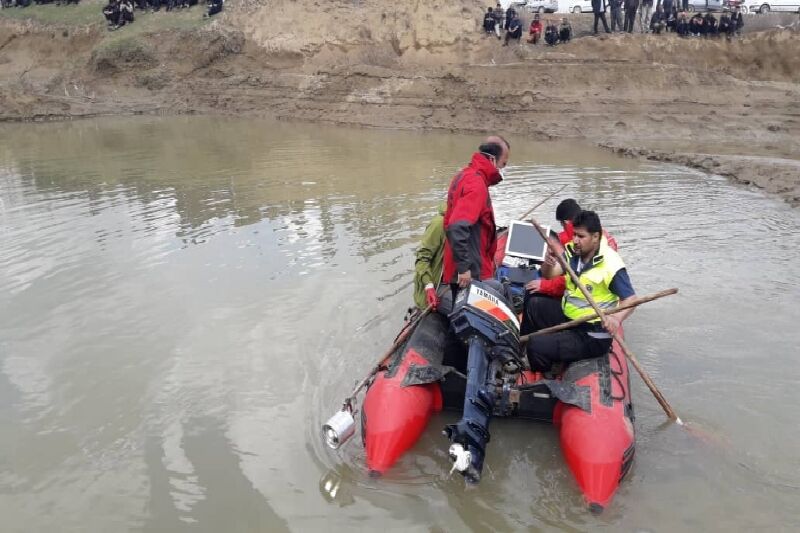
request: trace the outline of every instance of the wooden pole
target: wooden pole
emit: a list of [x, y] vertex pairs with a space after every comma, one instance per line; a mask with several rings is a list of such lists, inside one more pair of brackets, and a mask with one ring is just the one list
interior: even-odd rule
[[[615, 332], [611, 334], [618, 343], [658, 402], [669, 418], [683, 426], [683, 423], [666, 399], [646, 372], [639, 363], [635, 355], [628, 348], [621, 336]], [[558, 252], [550, 241], [540, 225], [534, 219], [530, 220], [545, 241], [558, 262], [575, 284], [579, 288], [598, 316], [604, 319], [605, 314], [595, 301], [591, 294], [581, 282], [577, 275], [568, 263]]]
[[358, 393], [380, 369], [384, 361], [394, 353], [416, 328], [423, 318], [429, 314], [432, 310], [432, 306], [429, 305], [411, 322], [402, 330], [393, 344], [378, 360], [366, 377], [356, 385], [350, 396], [344, 401], [345, 407], [350, 403]]
[[[524, 345], [530, 338], [555, 332], [571, 328], [583, 323], [596, 319], [597, 313], [583, 317], [537, 331], [520, 337], [520, 342]], [[676, 288], [671, 288], [639, 298], [639, 296], [632, 301], [609, 310], [604, 313], [607, 315], [614, 314], [666, 296], [676, 294], [679, 290]]]
[[565, 184], [558, 189], [549, 195], [545, 197], [545, 198], [535, 205], [517, 220], [523, 220], [527, 218], [535, 209], [542, 205], [548, 200], [563, 190], [567, 185]]

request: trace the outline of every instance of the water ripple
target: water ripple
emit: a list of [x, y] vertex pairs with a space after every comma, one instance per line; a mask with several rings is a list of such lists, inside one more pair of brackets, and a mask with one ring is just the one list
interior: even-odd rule
[[[791, 467], [800, 434], [790, 405], [795, 394], [796, 295], [800, 272], [789, 255], [800, 243], [797, 211], [755, 191], [681, 167], [620, 159], [582, 146], [516, 145], [505, 180], [491, 190], [498, 224], [514, 219], [564, 184], [567, 188], [533, 213], [539, 221], [553, 226], [555, 205], [568, 195], [597, 212], [618, 242], [638, 293], [678, 286], [680, 295], [640, 308], [625, 326], [630, 345], [684, 417], [724, 435], [731, 444], [727, 458], [697, 450], [680, 431], [660, 428], [663, 416], [638, 379], [633, 382], [639, 441], [636, 464], [607, 515], [588, 517], [560, 454], [556, 429], [500, 420], [494, 424], [485, 482], [471, 492], [445, 473], [449, 462], [440, 429], [453, 415], [438, 416], [413, 452], [384, 480], [365, 476], [363, 448], [355, 442], [335, 454], [323, 448], [318, 427], [391, 343], [411, 302], [411, 280], [417, 240], [444, 197], [449, 180], [475, 147], [470, 136], [344, 130], [215, 119], [188, 119], [92, 122], [14, 128], [3, 140], [0, 159], [0, 390], [4, 440], [15, 448], [13, 463], [0, 476], [14, 487], [6, 520], [46, 530], [52, 508], [67, 520], [89, 520], [91, 530], [119, 529], [120, 520], [85, 507], [84, 501], [102, 502], [127, 524], [151, 524], [150, 529], [171, 530], [181, 521], [204, 521], [203, 508], [226, 514], [225, 498], [251, 498], [243, 514], [269, 500], [275, 508], [260, 528], [286, 522], [294, 529], [349, 528], [525, 530], [643, 529], [656, 522], [666, 529], [720, 528], [702, 496], [687, 502], [685, 494], [715, 494], [713, 503], [744, 510], [746, 526], [772, 515], [790, 524], [798, 480]], [[329, 476], [341, 480], [338, 496], [320, 495], [312, 487], [328, 485]], [[762, 483], [771, 472], [783, 472], [779, 484]], [[225, 477], [214, 473], [225, 457]], [[753, 480], [759, 491], [744, 490]]]

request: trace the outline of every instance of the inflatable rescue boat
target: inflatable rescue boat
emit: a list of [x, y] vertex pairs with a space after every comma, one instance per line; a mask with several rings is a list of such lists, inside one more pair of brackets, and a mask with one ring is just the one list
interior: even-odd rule
[[[514, 417], [552, 423], [559, 429], [561, 446], [565, 460], [592, 511], [600, 512], [609, 504], [620, 482], [631, 466], [635, 450], [634, 421], [628, 366], [623, 351], [615, 341], [606, 356], [572, 363], [559, 375], [545, 377], [527, 369], [520, 343], [517, 296], [491, 283], [473, 282], [469, 289], [460, 291], [453, 304], [448, 291], [442, 291], [441, 311], [424, 316], [404, 343], [385, 363], [369, 385], [361, 410], [361, 433], [366, 452], [367, 467], [373, 475], [385, 472], [416, 443], [433, 415], [443, 409], [461, 411], [462, 420], [445, 428], [454, 469], [462, 473], [469, 483], [479, 482], [490, 436], [489, 426], [492, 419]], [[503, 273], [519, 276], [512, 266]]]

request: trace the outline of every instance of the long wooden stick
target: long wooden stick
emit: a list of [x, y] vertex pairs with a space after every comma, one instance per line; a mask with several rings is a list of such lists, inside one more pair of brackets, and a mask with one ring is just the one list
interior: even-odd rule
[[[639, 363], [635, 355], [629, 349], [622, 338], [614, 331], [611, 336], [616, 340], [643, 380], [665, 412], [667, 416], [679, 424], [683, 425], [682, 421], [675, 412], [649, 376]], [[603, 319], [605, 314], [597, 304], [591, 294], [581, 282], [577, 275], [568, 263], [558, 252], [550, 241], [541, 227], [535, 220], [530, 220], [545, 241], [553, 254], [561, 266], [569, 275], [573, 282], [580, 289], [587, 301], [591, 304], [597, 315]]]
[[543, 204], [551, 198], [563, 190], [568, 184], [564, 184], [558, 189], [549, 195], [545, 197], [545, 198], [535, 205], [517, 220], [523, 220], [527, 218], [534, 210]]
[[[594, 313], [593, 314], [543, 329], [537, 331], [520, 337], [520, 343], [524, 345], [530, 338], [555, 332], [571, 328], [597, 318], [598, 314]], [[605, 311], [605, 315], [609, 315], [617, 313], [663, 297], [678, 293], [678, 288], [671, 288], [642, 297], [636, 297], [631, 301], [609, 310]]]
[[394, 353], [410, 335], [416, 328], [423, 318], [429, 314], [433, 308], [429, 305], [411, 322], [401, 332], [393, 344], [377, 361], [365, 378], [356, 385], [350, 396], [347, 397], [344, 403], [348, 405], [358, 393], [380, 369], [384, 361]]

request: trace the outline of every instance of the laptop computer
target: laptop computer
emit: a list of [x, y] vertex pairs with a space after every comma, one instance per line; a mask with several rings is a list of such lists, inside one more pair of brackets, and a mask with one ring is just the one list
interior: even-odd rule
[[[505, 250], [505, 255], [507, 256], [531, 260], [537, 262], [543, 262], [547, 251], [547, 244], [533, 225], [527, 222], [519, 221], [512, 221], [509, 227]], [[544, 231], [546, 235], [550, 233], [550, 227], [543, 227]]]

